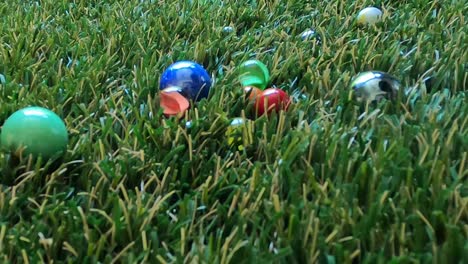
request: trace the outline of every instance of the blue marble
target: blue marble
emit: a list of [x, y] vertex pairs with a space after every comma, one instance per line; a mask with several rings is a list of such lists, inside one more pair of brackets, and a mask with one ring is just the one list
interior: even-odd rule
[[182, 92], [180, 92], [190, 100], [198, 101], [204, 98], [207, 98], [212, 85], [212, 81], [207, 71], [200, 65], [192, 61], [178, 61], [167, 68], [163, 73], [160, 80], [160, 91], [166, 88], [175, 86], [180, 88]]

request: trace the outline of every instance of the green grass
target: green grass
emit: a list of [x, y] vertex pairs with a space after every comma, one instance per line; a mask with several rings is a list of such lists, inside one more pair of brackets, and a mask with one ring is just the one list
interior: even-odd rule
[[[0, 72], [3, 76], [0, 88], [0, 124], [16, 110], [31, 105], [47, 107], [63, 117], [71, 135], [68, 150], [61, 163], [41, 165], [28, 159], [13, 165], [6, 152], [0, 152], [0, 263], [254, 263], [468, 263], [468, 193], [467, 176], [468, 116], [467, 91], [468, 76], [467, 5], [465, 1], [216, 1], [80, 1], [42, 0], [0, 2]], [[270, 69], [273, 84], [292, 94], [304, 94], [286, 113], [250, 121], [243, 131], [245, 151], [228, 146], [225, 132], [231, 117], [248, 116], [235, 67], [250, 58], [261, 59]], [[163, 70], [175, 60], [196, 60], [207, 69], [216, 81], [209, 98], [191, 109], [184, 120], [165, 119], [158, 105], [158, 81]], [[353, 75], [366, 70], [380, 70], [392, 73], [407, 87], [417, 87], [418, 94], [401, 95], [398, 101], [365, 106], [353, 101], [348, 86]], [[385, 22], [373, 27], [360, 28], [355, 25], [355, 16], [361, 8], [375, 4], [384, 6]], [[322, 46], [300, 41], [299, 34], [313, 26], [322, 36]], [[433, 76], [432, 88], [426, 92], [422, 79]], [[232, 26], [236, 32], [228, 34], [222, 32], [223, 26]], [[186, 119], [194, 122], [190, 129], [185, 127]]]

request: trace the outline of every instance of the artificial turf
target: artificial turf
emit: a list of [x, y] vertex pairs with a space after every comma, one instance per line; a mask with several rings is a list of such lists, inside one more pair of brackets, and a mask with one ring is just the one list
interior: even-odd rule
[[[15, 160], [5, 151], [0, 152], [0, 263], [423, 263], [468, 263], [468, 190], [467, 181], [468, 109], [466, 88], [468, 80], [467, 4], [464, 0], [366, 1], [307, 1], [303, 0], [259, 1], [184, 0], [180, 1], [121, 0], [93, 1], [44, 0], [40, 1], [3, 1], [0, 5], [0, 125], [16, 110], [31, 105], [49, 108], [63, 118], [69, 131], [68, 151], [62, 160], [44, 165], [31, 159]], [[225, 133], [231, 118], [250, 116], [235, 67], [253, 57], [267, 64], [271, 74], [270, 85], [285, 89], [295, 100], [287, 112], [248, 121], [242, 132], [243, 149], [229, 145]], [[204, 65], [215, 81], [208, 99], [191, 106], [184, 119], [165, 118], [159, 106], [159, 78], [166, 67], [177, 60], [192, 60]], [[374, 104], [356, 103], [349, 88], [351, 77], [365, 70], [387, 71], [399, 79], [404, 87], [397, 100]], [[368, 5], [377, 5], [385, 11], [383, 21], [371, 27], [356, 26], [356, 13]], [[302, 41], [299, 34], [312, 27], [322, 36], [320, 45], [312, 40]]]

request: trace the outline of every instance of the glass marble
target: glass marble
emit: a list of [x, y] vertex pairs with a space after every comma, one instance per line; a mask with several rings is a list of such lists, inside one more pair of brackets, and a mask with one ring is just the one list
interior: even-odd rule
[[229, 146], [236, 146], [239, 151], [243, 150], [244, 146], [242, 145], [243, 141], [243, 125], [244, 127], [246, 123], [244, 119], [244, 118], [239, 117], [232, 119], [232, 120], [226, 131], [227, 140]]
[[367, 71], [360, 73], [354, 77], [351, 83], [351, 88], [354, 92], [357, 100], [360, 101], [379, 101], [384, 98], [389, 99], [394, 99], [397, 97], [400, 86], [400, 82], [393, 76], [387, 73], [379, 71]]
[[258, 88], [262, 90], [266, 88], [270, 79], [270, 75], [266, 65], [261, 62], [257, 60], [248, 60], [241, 64], [239, 68], [239, 81], [243, 87], [249, 86], [253, 86]]
[[224, 28], [223, 26], [222, 32], [227, 34], [232, 33], [234, 32], [234, 28], [230, 26], [225, 26]]
[[255, 106], [257, 115], [260, 116], [266, 113], [268, 114], [274, 111], [278, 112], [281, 110], [287, 110], [291, 102], [289, 97], [287, 93], [280, 89], [274, 88], [270, 88], [263, 91], [261, 95], [257, 98]]
[[301, 34], [301, 39], [304, 41], [312, 40], [319, 44], [321, 43], [321, 38], [319, 34], [313, 29], [309, 29], [305, 31]]
[[263, 91], [255, 87], [251, 86], [246, 86], [248, 87], [244, 87], [244, 91], [246, 98], [248, 95], [248, 100], [252, 102], [254, 102], [258, 96], [260, 96], [262, 92]]
[[181, 94], [185, 95], [189, 100], [199, 101], [200, 100], [208, 97], [212, 85], [212, 81], [208, 73], [202, 66], [195, 62], [191, 61], [178, 61], [167, 68], [163, 73], [160, 80], [160, 90], [173, 86], [182, 88]]
[[176, 116], [183, 115], [190, 105], [189, 101], [186, 96], [182, 93], [182, 88], [178, 87], [171, 86], [162, 90], [160, 94], [160, 105], [163, 109], [163, 113], [167, 116]]
[[357, 16], [357, 23], [361, 25], [368, 24], [374, 24], [378, 22], [382, 19], [383, 14], [381, 10], [375, 7], [367, 7], [360, 11]]
[[11, 151], [14, 155], [23, 154], [24, 156], [33, 155], [35, 158], [40, 156], [44, 159], [49, 159], [56, 155], [63, 155], [66, 151], [68, 140], [68, 133], [65, 124], [61, 118], [53, 112], [45, 108], [33, 106], [21, 109], [13, 113], [5, 122], [1, 131], [1, 145], [4, 150]]

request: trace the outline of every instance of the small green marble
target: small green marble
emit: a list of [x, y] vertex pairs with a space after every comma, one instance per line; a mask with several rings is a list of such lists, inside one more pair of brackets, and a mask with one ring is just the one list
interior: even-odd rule
[[239, 118], [234, 118], [231, 122], [225, 134], [228, 138], [228, 145], [231, 146], [236, 146], [239, 151], [242, 151], [244, 148], [243, 144], [242, 146], [243, 140], [243, 128], [246, 124], [244, 118], [243, 118], [237, 117]]
[[61, 118], [53, 112], [45, 108], [39, 107], [27, 107], [14, 112], [5, 122], [1, 130], [0, 142], [3, 149], [10, 151], [15, 155], [21, 154], [28, 157], [31, 153], [34, 158], [41, 156], [45, 160], [49, 159], [57, 155], [63, 155], [66, 150], [68, 142], [68, 133], [65, 124]]
[[256, 87], [263, 90], [266, 88], [270, 80], [270, 75], [266, 65], [261, 62], [257, 60], [248, 60], [240, 65], [239, 74], [239, 81], [243, 87], [252, 86]]

